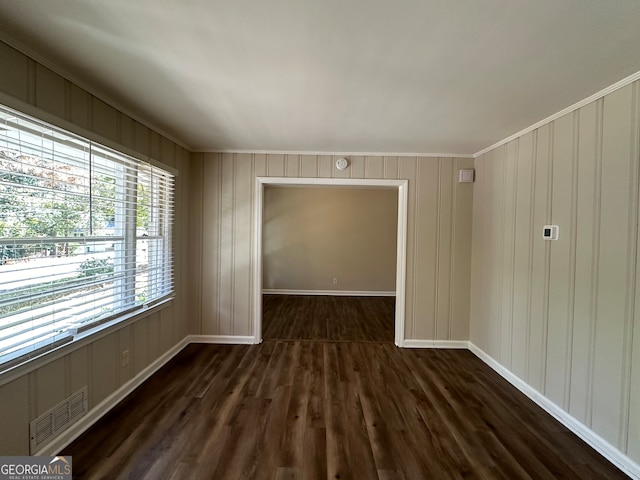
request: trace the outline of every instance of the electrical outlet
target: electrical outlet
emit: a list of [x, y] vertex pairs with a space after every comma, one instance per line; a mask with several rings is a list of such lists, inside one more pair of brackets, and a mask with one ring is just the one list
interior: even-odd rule
[[129, 363], [130, 357], [129, 353], [130, 353], [128, 349], [121, 352], [121, 366], [124, 367], [128, 365]]
[[337, 285], [338, 283], [338, 279], [337, 277], [333, 277], [332, 281], [333, 285]]

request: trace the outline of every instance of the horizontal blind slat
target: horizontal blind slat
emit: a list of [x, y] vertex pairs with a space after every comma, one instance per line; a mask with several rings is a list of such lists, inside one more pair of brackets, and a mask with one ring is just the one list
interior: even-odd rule
[[73, 335], [173, 296], [173, 251], [172, 242], [174, 175], [159, 168], [0, 106], [0, 369], [40, 354], [71, 339]]

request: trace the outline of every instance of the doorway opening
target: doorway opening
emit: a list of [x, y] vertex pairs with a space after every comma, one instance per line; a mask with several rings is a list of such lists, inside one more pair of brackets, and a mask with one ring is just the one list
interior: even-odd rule
[[397, 346], [404, 347], [405, 303], [407, 212], [408, 180], [362, 179], [305, 178], [257, 177], [255, 187], [255, 218], [253, 260], [254, 267], [252, 276], [253, 284], [252, 301], [253, 329], [254, 343], [260, 343], [262, 339], [263, 301], [263, 222], [265, 186], [325, 186], [329, 187], [344, 186], [396, 189], [398, 197], [397, 206], [398, 212], [397, 216], [395, 286], [394, 342]]

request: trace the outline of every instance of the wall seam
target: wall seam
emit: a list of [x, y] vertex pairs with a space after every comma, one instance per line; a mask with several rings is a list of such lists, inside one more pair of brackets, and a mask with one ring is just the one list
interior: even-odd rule
[[532, 324], [531, 320], [532, 314], [533, 282], [532, 282], [534, 251], [535, 225], [535, 200], [536, 196], [537, 154], [538, 130], [532, 131], [532, 139], [531, 160], [532, 164], [530, 184], [530, 211], [529, 224], [530, 234], [527, 283], [527, 313], [526, 320], [527, 336], [525, 346], [525, 377], [530, 381], [531, 332]]
[[[218, 252], [222, 251], [222, 227], [221, 229], [223, 208], [222, 201], [222, 191], [223, 181], [222, 177], [223, 171], [223, 160], [224, 154], [216, 154], [216, 167], [217, 173], [216, 177], [217, 183], [216, 187], [217, 207], [217, 216], [218, 242], [217, 246]], [[221, 334], [221, 288], [220, 288], [222, 280], [222, 255], [218, 253], [216, 260], [216, 278], [217, 276], [216, 293], [217, 298], [214, 312], [216, 316], [216, 333]], [[267, 165], [267, 172], [268, 170], [268, 163]]]
[[37, 107], [36, 101], [37, 95], [36, 96], [37, 88], [37, 63], [33, 60], [31, 58], [27, 58], [27, 103]]
[[573, 122], [573, 131], [571, 177], [571, 217], [569, 251], [569, 287], [567, 309], [566, 343], [565, 354], [564, 390], [563, 395], [564, 403], [563, 407], [565, 411], [570, 412], [572, 368], [573, 348], [573, 336], [575, 317], [576, 261], [577, 263], [577, 222], [578, 210], [577, 205], [578, 187], [579, 165], [579, 141], [580, 115], [578, 110], [573, 112], [572, 118]]
[[[416, 339], [416, 292], [417, 290], [416, 285], [417, 277], [416, 270], [417, 272], [416, 264], [418, 243], [417, 239], [418, 225], [418, 209], [420, 197], [420, 189], [417, 188], [420, 178], [420, 163], [416, 157], [415, 162], [416, 180], [413, 187], [415, 191], [414, 196], [413, 215], [414, 217], [413, 222], [414, 228], [412, 241], [413, 243], [412, 255], [413, 253], [412, 290], [412, 314], [413, 316], [411, 324], [412, 334], [411, 338]], [[406, 318], [405, 320], [405, 331], [406, 329]]]
[[71, 90], [71, 85], [69, 81], [65, 79], [64, 82], [64, 116], [65, 120], [71, 122], [71, 97], [72, 99]]
[[435, 259], [434, 280], [434, 284], [433, 329], [433, 338], [438, 339], [439, 300], [439, 285], [440, 263], [441, 228], [441, 213], [442, 203], [441, 198], [442, 190], [441, 186], [442, 178], [442, 161], [440, 157], [437, 160], [438, 171], [437, 169], [438, 178], [436, 194], [436, 232]]
[[633, 322], [635, 314], [636, 269], [638, 258], [637, 244], [638, 238], [638, 203], [640, 199], [638, 190], [639, 180], [638, 158], [640, 150], [638, 145], [639, 139], [638, 129], [640, 125], [638, 117], [638, 81], [632, 83], [631, 139], [630, 154], [630, 197], [629, 202], [631, 206], [629, 213], [629, 244], [627, 282], [627, 305], [625, 309], [623, 351], [622, 350], [623, 366], [621, 385], [621, 415], [620, 422], [621, 426], [619, 440], [620, 450], [626, 452], [628, 448], [628, 442], [630, 430], [629, 425], [631, 385], [631, 369], [633, 333]]
[[499, 236], [499, 266], [498, 270], [499, 274], [499, 288], [497, 289], [500, 295], [500, 300], [498, 306], [499, 311], [497, 316], [498, 320], [498, 346], [497, 355], [502, 363], [503, 360], [503, 347], [502, 343], [503, 337], [503, 306], [505, 266], [504, 263], [504, 251], [505, 245], [504, 236], [506, 212], [506, 200], [507, 154], [507, 146], [503, 145], [498, 152], [501, 156], [501, 167], [502, 189], [501, 187], [502, 198], [499, 218], [500, 216], [499, 225], [502, 232]]
[[509, 321], [509, 349], [508, 353], [509, 359], [509, 369], [512, 369], [513, 363], [513, 347], [514, 299], [515, 295], [516, 245], [516, 231], [518, 196], [517, 197], [518, 174], [518, 164], [517, 160], [519, 156], [520, 146], [520, 137], [515, 142], [515, 152], [512, 161], [514, 164], [514, 170], [512, 182], [513, 190], [511, 202], [513, 206], [512, 218], [511, 247], [511, 269], [510, 302], [508, 315]]
[[449, 263], [450, 267], [449, 290], [448, 315], [447, 327], [448, 326], [446, 340], [452, 340], [453, 322], [455, 321], [453, 315], [453, 302], [455, 282], [456, 262], [455, 263], [456, 256], [454, 255], [456, 243], [456, 228], [457, 224], [456, 220], [458, 216], [457, 207], [457, 190], [458, 184], [456, 180], [456, 172], [459, 168], [459, 159], [456, 157], [453, 161], [452, 175], [450, 179], [451, 183], [452, 200], [451, 211], [450, 236]]
[[[255, 241], [255, 219], [258, 212], [254, 210], [256, 173], [255, 170], [255, 154], [251, 154], [250, 159], [251, 165], [250, 172], [251, 183], [249, 191], [249, 238], [249, 245], [250, 247], [249, 258], [251, 258], [256, 248]], [[253, 261], [249, 261], [249, 288], [247, 288], [248, 297], [247, 300], [249, 307], [249, 331], [256, 337], [262, 338], [261, 332], [254, 331], [254, 324], [253, 320], [257, 312], [255, 312], [255, 306], [253, 301], [254, 295], [253, 289], [254, 285], [253, 279], [256, 266]], [[299, 157], [298, 168], [301, 175], [301, 158]], [[263, 258], [258, 258], [257, 261], [261, 262]]]
[[198, 264], [200, 285], [199, 312], [199, 334], [203, 334], [204, 310], [203, 302], [204, 294], [204, 271], [202, 258], [204, 260], [204, 243], [203, 239], [204, 235], [204, 223], [203, 221], [205, 208], [204, 195], [204, 184], [205, 180], [204, 169], [205, 154], [200, 154], [200, 162], [199, 189], [200, 194], [199, 199], [201, 216], [200, 214], [199, 222], [200, 238], [201, 236], [199, 257], [201, 260]]
[[[231, 157], [232, 167], [231, 177], [232, 175], [231, 196], [232, 200], [231, 223], [231, 259], [230, 263], [231, 267], [230, 278], [230, 285], [231, 289], [230, 294], [230, 313], [229, 317], [231, 324], [227, 331], [231, 331], [234, 336], [235, 334], [235, 291], [236, 253], [237, 247], [236, 243], [237, 237], [237, 220], [236, 216], [237, 198], [237, 190], [236, 188], [237, 180], [236, 176], [237, 172], [237, 154], [233, 153]], [[284, 169], [286, 169], [286, 163], [287, 159], [283, 158]]]
[[[546, 391], [546, 376], [548, 365], [548, 332], [549, 310], [550, 269], [551, 251], [551, 246], [549, 242], [545, 242], [545, 269], [543, 303], [543, 317], [542, 352], [541, 387], [543, 395]], [[551, 123], [549, 129], [549, 137], [547, 147], [547, 159], [548, 163], [546, 187], [546, 216], [545, 223], [549, 224], [553, 210], [552, 205], [553, 183], [553, 149], [555, 128], [555, 124]]]
[[592, 427], [593, 419], [594, 371], [595, 373], [595, 348], [597, 328], [598, 295], [599, 283], [600, 243], [601, 210], [602, 206], [601, 192], [602, 184], [603, 152], [603, 140], [604, 130], [603, 126], [604, 114], [604, 99], [599, 99], [596, 104], [597, 113], [596, 118], [596, 162], [594, 212], [594, 225], [593, 248], [594, 255], [592, 261], [592, 302], [590, 324], [588, 356], [589, 360], [588, 369], [587, 414], [587, 426]]

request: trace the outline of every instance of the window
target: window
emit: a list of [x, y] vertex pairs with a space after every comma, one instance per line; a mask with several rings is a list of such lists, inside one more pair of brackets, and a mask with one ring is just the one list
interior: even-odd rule
[[73, 340], [77, 335], [133, 311], [151, 306], [168, 298], [173, 294], [172, 226], [173, 222], [173, 175], [169, 172], [0, 106], [0, 372]]

